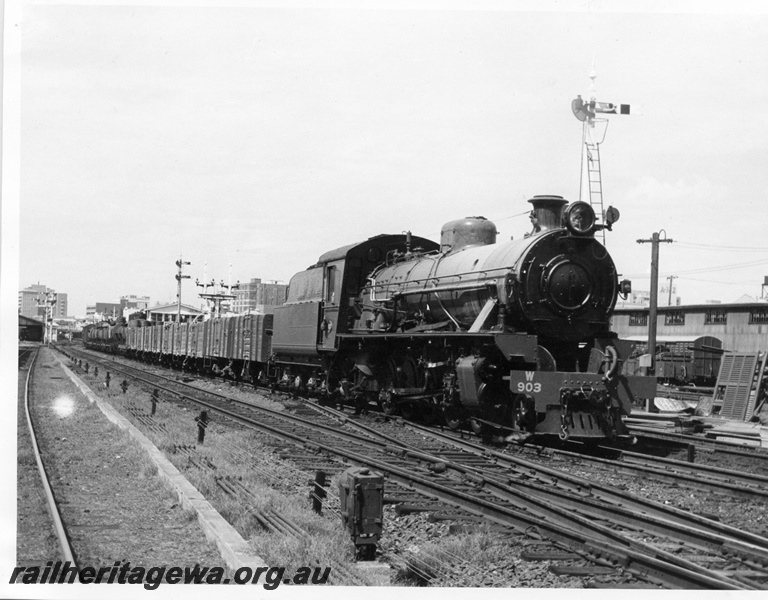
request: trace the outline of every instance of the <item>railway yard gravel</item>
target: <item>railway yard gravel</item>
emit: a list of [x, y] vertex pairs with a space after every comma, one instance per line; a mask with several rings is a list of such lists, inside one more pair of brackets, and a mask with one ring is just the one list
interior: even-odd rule
[[564, 460], [554, 460], [549, 465], [578, 476], [628, 492], [633, 496], [655, 501], [691, 512], [764, 537], [768, 537], [768, 505], [761, 499], [748, 499], [675, 484], [665, 483], [642, 477], [615, 472], [605, 467], [597, 467], [589, 463], [582, 465], [576, 461]]
[[[132, 566], [224, 566], [223, 562], [214, 545], [208, 542], [199, 527], [194, 515], [183, 510], [175, 496], [156, 475], [156, 469], [125, 432], [118, 429], [107, 420], [98, 408], [84, 397], [62, 370], [49, 349], [42, 348], [30, 386], [32, 397], [32, 414], [44, 462], [79, 564], [92, 567], [111, 566], [116, 561], [130, 561]], [[48, 526], [36, 520], [40, 513], [39, 509], [30, 517], [26, 499], [31, 498], [31, 506], [37, 506], [35, 485], [26, 475], [31, 469], [25, 452], [20, 452], [19, 502], [17, 560], [37, 563], [41, 559], [56, 560], [59, 554], [51, 554], [50, 541], [43, 531], [49, 531]], [[40, 535], [30, 535], [30, 530], [38, 530]], [[33, 475], [39, 477], [35, 468]]]

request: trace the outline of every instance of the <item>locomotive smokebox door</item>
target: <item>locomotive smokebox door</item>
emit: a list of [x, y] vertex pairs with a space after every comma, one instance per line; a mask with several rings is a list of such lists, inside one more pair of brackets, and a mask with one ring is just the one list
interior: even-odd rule
[[340, 511], [344, 527], [349, 532], [356, 547], [358, 559], [366, 560], [373, 560], [377, 543], [381, 536], [383, 528], [383, 476], [364, 468], [354, 467], [345, 471], [340, 477], [339, 484]]

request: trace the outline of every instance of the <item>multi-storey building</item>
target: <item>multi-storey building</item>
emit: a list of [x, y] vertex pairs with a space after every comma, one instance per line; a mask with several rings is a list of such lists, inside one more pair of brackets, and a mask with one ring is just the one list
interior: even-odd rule
[[250, 282], [244, 284], [240, 284], [240, 288], [232, 291], [232, 293], [235, 297], [231, 305], [231, 311], [237, 313], [244, 313], [250, 311], [269, 312], [272, 307], [278, 306], [284, 304], [287, 298], [288, 290], [288, 285], [278, 282], [272, 281], [263, 283], [260, 278], [252, 278]]
[[67, 293], [58, 293], [44, 285], [38, 283], [18, 292], [18, 314], [31, 318], [43, 318], [45, 311], [44, 306], [37, 306], [43, 304], [48, 294], [52, 294], [56, 301], [53, 306], [52, 315], [53, 318], [66, 318], [68, 309]]

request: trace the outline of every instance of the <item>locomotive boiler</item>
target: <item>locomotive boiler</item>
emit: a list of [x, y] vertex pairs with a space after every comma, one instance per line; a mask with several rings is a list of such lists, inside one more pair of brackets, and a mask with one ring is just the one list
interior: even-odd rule
[[273, 358], [282, 380], [318, 388], [322, 393], [354, 399], [362, 405], [375, 401], [388, 413], [399, 411], [408, 416], [418, 414], [427, 421], [442, 419], [454, 428], [467, 421], [476, 431], [491, 429], [516, 435], [557, 434], [561, 437], [600, 438], [627, 434], [620, 417], [629, 413], [633, 403], [654, 396], [655, 380], [621, 375], [621, 364], [631, 352], [631, 344], [619, 341], [608, 325], [618, 294], [629, 291], [629, 282], [619, 282], [613, 259], [593, 235], [598, 227], [610, 227], [618, 212], [609, 208], [609, 222], [599, 226], [589, 203], [570, 203], [558, 196], [538, 196], [531, 199], [533, 231], [521, 239], [496, 244], [496, 225], [479, 216], [446, 223], [439, 244], [410, 236], [380, 236], [324, 254], [317, 263], [291, 280], [288, 303], [275, 311]]

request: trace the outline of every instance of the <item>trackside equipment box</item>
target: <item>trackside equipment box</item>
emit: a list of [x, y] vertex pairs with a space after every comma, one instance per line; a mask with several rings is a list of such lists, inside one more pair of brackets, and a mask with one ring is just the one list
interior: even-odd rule
[[354, 467], [345, 471], [341, 476], [339, 482], [339, 493], [342, 521], [345, 528], [350, 534], [356, 547], [360, 550], [362, 555], [372, 558], [375, 552], [376, 545], [381, 536], [383, 528], [383, 496], [384, 480], [382, 475], [372, 472], [367, 468]]

